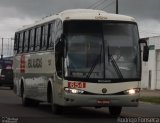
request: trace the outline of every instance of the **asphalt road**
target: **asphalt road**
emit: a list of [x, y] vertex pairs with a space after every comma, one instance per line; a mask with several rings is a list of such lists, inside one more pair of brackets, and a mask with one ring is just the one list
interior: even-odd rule
[[[151, 118], [155, 118], [159, 117], [159, 121], [160, 123], [160, 105], [145, 103], [140, 103], [139, 107], [125, 108], [123, 108], [120, 118], [118, 120], [110, 115], [108, 111], [108, 108], [94, 109], [96, 108], [73, 108], [65, 109], [64, 113], [61, 115], [56, 115], [52, 114], [49, 104], [41, 104], [37, 107], [23, 107], [21, 103], [21, 98], [17, 97], [13, 92], [13, 91], [8, 88], [4, 87], [0, 87], [0, 122], [7, 123], [52, 123], [102, 123], [114, 123], [122, 121], [123, 118], [130, 118], [130, 119], [135, 121], [139, 118], [145, 117], [146, 118], [150, 117]], [[158, 120], [156, 119], [155, 119], [156, 123]], [[135, 119], [132, 118], [137, 118]], [[5, 121], [10, 121], [8, 122]]]

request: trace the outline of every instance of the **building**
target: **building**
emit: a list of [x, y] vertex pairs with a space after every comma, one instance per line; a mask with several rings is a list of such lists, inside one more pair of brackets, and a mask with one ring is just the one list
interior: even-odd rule
[[150, 90], [160, 89], [160, 36], [154, 36], [156, 37], [152, 37], [146, 38], [148, 43], [149, 49], [149, 58], [148, 62], [145, 63], [144, 61], [142, 64], [142, 78], [141, 87], [143, 88], [152, 89]]

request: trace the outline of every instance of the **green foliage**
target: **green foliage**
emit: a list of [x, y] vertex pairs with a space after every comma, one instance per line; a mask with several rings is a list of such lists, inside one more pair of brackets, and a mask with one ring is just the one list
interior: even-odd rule
[[141, 98], [140, 96], [140, 101], [153, 103], [160, 104], [160, 97], [152, 97], [142, 96]]

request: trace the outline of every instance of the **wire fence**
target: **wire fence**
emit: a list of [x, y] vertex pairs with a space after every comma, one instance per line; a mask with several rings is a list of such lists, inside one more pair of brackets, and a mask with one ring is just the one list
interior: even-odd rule
[[14, 40], [13, 38], [0, 38], [0, 55], [3, 55], [3, 57], [13, 56], [13, 52]]
[[115, 3], [117, 2], [114, 0], [100, 0], [96, 1], [86, 8], [91, 9], [96, 9], [105, 10], [109, 7]]

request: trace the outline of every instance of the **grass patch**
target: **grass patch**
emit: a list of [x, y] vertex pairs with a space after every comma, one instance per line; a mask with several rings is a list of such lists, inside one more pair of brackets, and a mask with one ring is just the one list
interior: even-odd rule
[[160, 104], [160, 97], [150, 97], [142, 96], [141, 98], [140, 96], [140, 101], [153, 103], [158, 104]]

